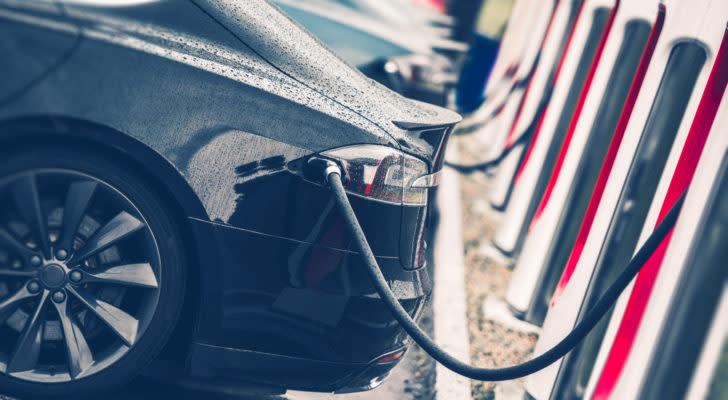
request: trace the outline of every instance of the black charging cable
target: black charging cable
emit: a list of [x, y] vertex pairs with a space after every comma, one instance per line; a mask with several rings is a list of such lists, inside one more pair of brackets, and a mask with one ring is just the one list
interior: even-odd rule
[[518, 145], [526, 143], [530, 139], [531, 135], [527, 133], [524, 133], [515, 141], [511, 145], [507, 147], [494, 159], [484, 162], [473, 164], [457, 164], [446, 161], [444, 163], [445, 166], [452, 168], [458, 172], [464, 174], [469, 174], [480, 171], [485, 172], [491, 168], [498, 166]]
[[341, 180], [341, 171], [338, 166], [330, 165], [325, 172], [325, 178], [335, 198], [337, 205], [348, 225], [358, 247], [369, 275], [379, 296], [405, 331], [432, 357], [446, 367], [456, 373], [472, 379], [486, 381], [496, 381], [509, 380], [526, 376], [541, 370], [555, 362], [577, 346], [616, 302], [620, 295], [642, 268], [674, 226], [685, 198], [684, 192], [614, 282], [606, 291], [595, 305], [566, 337], [556, 345], [541, 355], [519, 365], [503, 368], [491, 369], [474, 367], [463, 362], [445, 352], [422, 331], [417, 324], [404, 309], [393, 294], [378, 265], [362, 229], [350, 204]]

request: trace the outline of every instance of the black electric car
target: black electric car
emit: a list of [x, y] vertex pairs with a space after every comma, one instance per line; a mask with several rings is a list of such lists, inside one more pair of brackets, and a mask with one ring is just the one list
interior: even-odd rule
[[343, 168], [349, 197], [388, 281], [405, 308], [416, 317], [432, 287], [422, 256], [428, 193], [436, 183], [447, 138], [460, 116], [444, 109], [405, 99], [354, 70], [269, 2], [262, 0], [134, 0], [0, 1], [0, 6], [0, 346], [0, 392], [21, 397], [69, 396], [103, 391], [126, 383], [152, 363], [154, 372], [199, 381], [245, 381], [291, 389], [322, 391], [354, 391], [375, 387], [401, 357], [407, 346], [407, 338], [377, 296], [364, 271], [347, 230], [323, 181], [320, 158], [336, 162]]

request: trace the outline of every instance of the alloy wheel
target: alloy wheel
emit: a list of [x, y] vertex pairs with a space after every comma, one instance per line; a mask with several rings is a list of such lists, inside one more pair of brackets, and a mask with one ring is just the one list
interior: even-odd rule
[[0, 179], [0, 372], [22, 380], [37, 382], [66, 382], [89, 376], [107, 368], [123, 357], [137, 342], [153, 317], [159, 301], [161, 266], [157, 242], [145, 219], [131, 201], [115, 188], [101, 180], [75, 171], [55, 169], [37, 169]]

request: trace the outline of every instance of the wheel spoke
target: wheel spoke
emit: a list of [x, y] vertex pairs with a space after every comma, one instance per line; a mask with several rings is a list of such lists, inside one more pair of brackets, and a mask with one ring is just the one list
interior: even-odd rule
[[72, 378], [75, 379], [90, 367], [94, 361], [93, 355], [88, 345], [81, 329], [75, 317], [70, 314], [68, 310], [68, 306], [69, 302], [67, 300], [60, 303], [53, 302], [59, 316], [63, 330], [69, 366], [69, 372]]
[[28, 291], [26, 286], [23, 286], [19, 291], [3, 300], [0, 304], [0, 324], [4, 323], [15, 311], [19, 306], [21, 302], [25, 300], [38, 295], [39, 293], [33, 294]]
[[58, 241], [57, 248], [68, 250], [72, 250], [73, 241], [90, 203], [92, 197], [98, 185], [95, 181], [76, 181], [70, 185], [67, 193], [63, 215], [63, 220], [62, 231]]
[[14, 252], [23, 258], [25, 262], [29, 262], [30, 258], [38, 254], [23, 244], [12, 235], [6, 230], [0, 227], [0, 246], [8, 249]]
[[49, 237], [45, 218], [42, 211], [35, 176], [28, 174], [14, 182], [11, 187], [11, 191], [17, 208], [22, 217], [28, 225], [33, 235], [38, 241], [38, 245], [46, 256], [50, 257], [50, 252]]
[[42, 314], [44, 306], [49, 294], [49, 290], [43, 290], [39, 303], [33, 315], [28, 319], [17, 343], [15, 349], [7, 367], [7, 372], [10, 373], [25, 371], [33, 369], [37, 364], [40, 355], [42, 340], [42, 330], [40, 329], [43, 324], [43, 318]]
[[115, 217], [105, 225], [98, 230], [88, 241], [85, 246], [76, 253], [73, 258], [74, 262], [79, 262], [107, 248], [116, 242], [141, 229], [145, 226], [143, 222], [123, 210]]
[[74, 287], [70, 285], [66, 285], [67, 290], [74, 295], [90, 310], [113, 330], [127, 345], [132, 346], [136, 340], [138, 325], [138, 320], [124, 311], [99, 299], [82, 289]]
[[114, 266], [100, 272], [89, 273], [85, 275], [84, 281], [89, 282], [101, 282], [105, 283], [127, 285], [154, 288], [158, 287], [158, 283], [152, 267], [149, 263], [139, 263], [126, 265]]

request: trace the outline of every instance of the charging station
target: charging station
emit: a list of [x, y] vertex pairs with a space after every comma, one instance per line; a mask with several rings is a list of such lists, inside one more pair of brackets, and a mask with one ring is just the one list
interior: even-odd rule
[[552, 173], [547, 190], [531, 223], [522, 253], [510, 282], [507, 298], [509, 305], [527, 321], [539, 325], [543, 322], [550, 298], [573, 246], [610, 145], [618, 134], [617, 127], [621, 118], [629, 118], [623, 112], [632, 90], [639, 92], [639, 85], [634, 85], [641, 62], [645, 57], [649, 58], [659, 35], [650, 35], [654, 27], [660, 30], [665, 10], [659, 9], [657, 0], [628, 1], [620, 5], [614, 19], [613, 26], [604, 46], [604, 51], [596, 70], [590, 88], [584, 92], [583, 107], [580, 114], [575, 114], [569, 129], [574, 131], [571, 140], [562, 147], [560, 156], [564, 162]]
[[[674, 259], [667, 256], [686, 252], [682, 247], [688, 242], [688, 237], [679, 234], [681, 226], [677, 226], [670, 237], [666, 238], [635, 281], [633, 287], [622, 294], [609, 323], [587, 390], [596, 398], [637, 398], [634, 380], [640, 375], [627, 372], [648, 362], [646, 347], [657, 323], [646, 311], [650, 303], [661, 303], [661, 298], [673, 292], [671, 282], [678, 274], [673, 269]], [[726, 85], [728, 81], [728, 44], [726, 40], [726, 24], [728, 20], [728, 4], [711, 3], [707, 9], [694, 37], [707, 56], [697, 85], [689, 107], [695, 107], [691, 124], [683, 122], [677, 141], [683, 143], [681, 151], [674, 147], [670, 160], [674, 160], [673, 153], [680, 153], [672, 175], [663, 175], [640, 237], [640, 244], [650, 233], [672, 203], [696, 178], [701, 181], [704, 177], [696, 174], [696, 167], [704, 152], [725, 153], [725, 146], [718, 145], [717, 141], [724, 143], [725, 126], [718, 126], [711, 130], [721, 101], [725, 96]], [[704, 209], [704, 205], [693, 208], [686, 207], [685, 219], [699, 220], [695, 214]], [[657, 279], [665, 275], [661, 285], [657, 286]], [[641, 351], [630, 351], [638, 347]], [[705, 145], [707, 141], [711, 142], [709, 147]], [[712, 136], [722, 136], [713, 140]]]
[[[638, 398], [720, 398], [715, 392], [717, 367], [725, 364], [724, 353], [726, 336], [728, 332], [728, 291], [725, 265], [728, 236], [728, 204], [725, 200], [728, 195], [728, 135], [711, 133], [686, 200], [685, 217], [679, 221], [655, 285], [662, 289], [651, 294], [635, 343], [642, 350], [643, 356], [634, 355], [624, 368], [621, 379], [639, 387]], [[725, 131], [728, 126], [728, 100], [724, 94], [713, 129]], [[637, 359], [647, 360], [638, 366]]]
[[529, 31], [529, 39], [525, 41], [526, 45], [523, 49], [521, 59], [515, 71], [503, 103], [503, 110], [496, 115], [490, 123], [496, 123], [499, 127], [493, 136], [489, 138], [492, 144], [485, 158], [490, 159], [495, 158], [505, 147], [514, 121], [520, 110], [522, 100], [527, 87], [532, 78], [539, 59], [543, 42], [554, 17], [556, 4], [552, 1], [543, 1], [534, 6], [535, 17]]
[[553, 94], [541, 121], [535, 132], [529, 161], [518, 174], [503, 218], [494, 239], [494, 245], [506, 255], [515, 255], [520, 249], [529, 223], [547, 186], [548, 179], [556, 163], [560, 149], [565, 140], [569, 124], [576, 108], [579, 97], [588, 80], [590, 72], [598, 62], [602, 38], [608, 30], [611, 9], [615, 6], [614, 0], [586, 0], [577, 23], [563, 62], [557, 74]]
[[509, 83], [500, 87], [498, 92], [493, 98], [495, 103], [490, 103], [490, 107], [496, 106], [498, 111], [492, 111], [492, 116], [481, 129], [476, 130], [474, 134], [479, 136], [486, 145], [483, 158], [487, 160], [494, 159], [502, 152], [506, 145], [510, 130], [519, 111], [525, 89], [533, 74], [534, 69], [538, 60], [543, 39], [554, 15], [555, 5], [553, 1], [542, 1], [532, 6], [530, 24], [523, 27], [527, 29], [528, 40], [522, 41], [519, 61]]
[[474, 111], [470, 118], [470, 122], [462, 126], [474, 129], [478, 129], [493, 117], [498, 107], [502, 105], [510, 87], [516, 70], [520, 62], [521, 50], [525, 45], [528, 25], [532, 23], [535, 16], [533, 12], [535, 1], [531, 0], [516, 0], [500, 44], [498, 54], [484, 90], [484, 103]]
[[563, 54], [570, 32], [573, 28], [582, 0], [571, 0], [558, 2], [544, 37], [537, 61], [534, 67], [520, 101], [519, 109], [509, 130], [505, 144], [505, 148], [514, 147], [499, 166], [494, 182], [489, 194], [489, 202], [494, 208], [501, 209], [507, 204], [512, 187], [516, 172], [525, 160], [524, 149], [528, 148], [531, 140], [526, 140], [522, 143], [517, 143], [525, 135], [531, 135], [543, 112], [553, 87], [553, 79]]
[[[630, 119], [592, 223], [588, 224], [588, 234], [583, 242], [577, 241], [551, 302], [535, 352], [539, 354], [565, 335], [580, 319], [613, 278], [622, 262], [633, 255], [643, 226], [653, 227], [659, 214], [659, 205], [650, 208], [651, 203], [661, 204], [676, 168], [710, 72], [717, 51], [706, 51], [706, 46], [713, 50], [717, 50], [725, 24], [726, 13], [719, 8], [711, 10], [709, 1], [689, 2], [665, 1], [666, 12], [665, 23]], [[525, 384], [530, 395], [538, 399], [549, 398], [554, 392], [558, 377], [570, 377], [584, 383], [583, 376], [588, 376], [606, 327], [605, 322], [566, 358], [529, 377]], [[569, 369], [578, 366], [579, 376], [570, 375]], [[705, 18], [724, 18], [720, 23]], [[602, 347], [611, 342], [608, 334]], [[618, 306], [613, 315], [621, 314]]]

